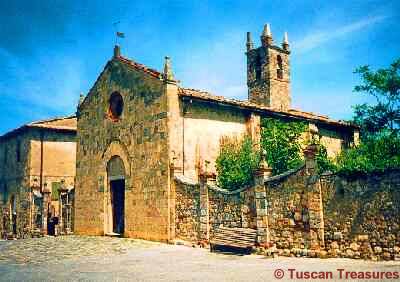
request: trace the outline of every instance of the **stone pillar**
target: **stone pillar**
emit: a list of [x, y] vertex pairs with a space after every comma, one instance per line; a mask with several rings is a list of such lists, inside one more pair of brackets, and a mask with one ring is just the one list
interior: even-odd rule
[[59, 191], [59, 200], [58, 198], [59, 204], [59, 219], [58, 223], [59, 229], [60, 234], [64, 234], [65, 230], [64, 229], [64, 223], [63, 216], [64, 218], [63, 209], [62, 197], [63, 193], [61, 190], [60, 192], [61, 188]]
[[176, 197], [175, 168], [174, 159], [170, 162], [170, 166], [169, 168], [170, 172], [169, 195], [168, 201], [169, 213], [169, 218], [168, 243], [169, 243], [173, 244], [175, 239], [175, 234], [176, 222], [175, 218], [176, 216], [175, 212], [176, 206]]
[[261, 244], [264, 243], [269, 243], [269, 231], [268, 227], [267, 208], [267, 201], [265, 188], [264, 183], [264, 170], [257, 170], [254, 177], [255, 200], [256, 212], [257, 237], [257, 242]]
[[306, 166], [307, 184], [306, 188], [307, 198], [307, 205], [309, 216], [309, 230], [310, 234], [309, 243], [309, 247], [312, 249], [317, 249], [324, 248], [324, 231], [323, 208], [321, 187], [318, 174], [317, 173], [316, 154], [318, 150], [318, 146], [311, 143], [304, 151], [305, 162]]
[[209, 201], [208, 194], [207, 179], [207, 175], [205, 174], [201, 174], [200, 176], [199, 174], [200, 194], [200, 219], [199, 217], [200, 225], [200, 240], [209, 242], [210, 233], [209, 220]]
[[45, 183], [45, 186], [43, 190], [43, 196], [42, 215], [42, 233], [46, 235], [48, 234], [47, 221], [48, 223], [48, 214], [49, 210], [48, 209], [51, 202], [51, 194], [50, 190], [47, 189], [47, 185]]

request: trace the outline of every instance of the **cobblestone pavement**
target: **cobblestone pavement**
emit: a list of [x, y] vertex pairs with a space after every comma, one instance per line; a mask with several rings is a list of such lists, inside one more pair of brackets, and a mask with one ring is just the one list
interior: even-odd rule
[[[65, 237], [50, 237], [11, 241], [0, 241], [0, 281], [169, 281], [297, 281], [290, 278], [288, 268], [295, 269], [299, 271], [333, 271], [333, 277], [330, 281], [349, 281], [349, 279], [339, 279], [337, 269], [342, 268], [348, 271], [396, 271], [400, 272], [400, 262], [375, 262], [345, 259], [330, 259], [290, 258], [282, 257], [274, 259], [268, 259], [257, 255], [242, 256], [229, 254], [211, 253], [206, 249], [193, 248], [182, 246], [175, 246], [140, 240], [102, 237], [79, 236], [67, 236]], [[278, 280], [274, 278], [274, 272], [278, 269], [282, 269], [284, 274], [283, 279]], [[354, 281], [372, 281], [359, 279]], [[380, 279], [375, 281], [392, 281]], [[312, 281], [304, 279], [299, 281]]]

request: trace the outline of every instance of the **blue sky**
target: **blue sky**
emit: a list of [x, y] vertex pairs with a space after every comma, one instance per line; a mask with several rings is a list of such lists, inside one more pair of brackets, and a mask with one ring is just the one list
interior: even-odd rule
[[281, 43], [284, 31], [288, 32], [291, 49], [292, 99], [294, 108], [325, 114], [337, 119], [349, 119], [352, 114], [351, 105], [369, 100], [351, 90], [359, 81], [353, 70], [360, 65], [368, 64], [374, 67], [384, 67], [400, 56], [400, 1], [284, 1], [117, 1], [61, 1], [55, 0], [9, 1], [1, 0], [0, 5], [0, 108], [0, 134], [27, 122], [40, 119], [71, 114], [75, 111], [80, 92], [87, 93], [112, 53], [115, 40], [113, 22], [120, 21], [119, 30], [125, 32], [126, 38], [121, 41], [123, 55], [161, 71], [164, 55], [171, 55], [175, 76], [180, 80], [182, 86], [207, 90], [215, 94], [242, 99], [247, 99], [245, 47], [246, 31], [251, 31], [256, 45], [260, 45], [259, 36], [265, 23], [270, 22], [275, 43]]

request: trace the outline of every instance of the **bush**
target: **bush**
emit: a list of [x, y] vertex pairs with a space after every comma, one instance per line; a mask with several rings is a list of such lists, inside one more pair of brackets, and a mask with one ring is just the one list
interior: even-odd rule
[[327, 150], [325, 146], [318, 141], [316, 140], [312, 140], [311, 142], [312, 144], [316, 144], [318, 146], [318, 150], [316, 154], [317, 172], [320, 174], [327, 171], [335, 172], [337, 169], [337, 167], [333, 159], [330, 159], [328, 156]]
[[221, 142], [220, 154], [216, 160], [216, 167], [218, 175], [217, 182], [220, 187], [229, 190], [236, 190], [236, 189], [254, 184], [254, 180], [253, 176], [256, 169], [258, 168], [260, 160], [260, 155], [258, 151], [254, 149], [253, 143], [250, 137], [246, 136], [242, 140], [223, 138]]
[[300, 165], [302, 162], [301, 140], [300, 139], [301, 135], [306, 129], [306, 124], [303, 122], [288, 122], [270, 118], [265, 118], [262, 120], [261, 141], [262, 148], [265, 153], [265, 157], [268, 164], [272, 169], [273, 175], [277, 175]]
[[374, 136], [371, 135], [364, 138], [363, 142], [357, 147], [345, 150], [337, 157], [338, 169], [338, 173], [346, 175], [357, 174], [364, 174], [374, 172], [381, 172], [387, 169], [396, 168], [400, 168], [400, 136], [395, 133], [386, 131]]

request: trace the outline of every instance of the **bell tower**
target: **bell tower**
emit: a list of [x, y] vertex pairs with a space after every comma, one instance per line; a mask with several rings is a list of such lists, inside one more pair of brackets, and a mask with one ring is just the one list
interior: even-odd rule
[[290, 70], [289, 57], [290, 53], [287, 33], [285, 32], [281, 46], [274, 45], [270, 25], [265, 24], [261, 37], [261, 47], [255, 48], [249, 31], [247, 34], [247, 42], [246, 44], [247, 50], [246, 54], [247, 58], [247, 76], [248, 98], [251, 102], [270, 107], [273, 109], [285, 111], [290, 109], [291, 105], [290, 84]]

